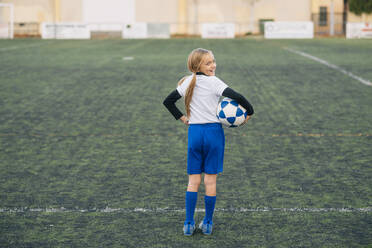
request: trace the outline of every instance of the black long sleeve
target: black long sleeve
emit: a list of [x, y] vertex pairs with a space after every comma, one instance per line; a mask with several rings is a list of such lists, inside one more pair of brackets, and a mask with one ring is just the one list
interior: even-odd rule
[[228, 87], [223, 91], [222, 96], [228, 97], [237, 101], [241, 106], [247, 110], [247, 114], [249, 115], [253, 115], [254, 113], [253, 107], [252, 106], [245, 97], [240, 94], [236, 92], [232, 89]]
[[180, 119], [183, 115], [181, 111], [179, 110], [175, 104], [177, 100], [179, 100], [182, 96], [177, 92], [179, 91], [175, 90], [169, 94], [163, 102], [163, 103], [165, 106], [174, 117], [176, 120]]

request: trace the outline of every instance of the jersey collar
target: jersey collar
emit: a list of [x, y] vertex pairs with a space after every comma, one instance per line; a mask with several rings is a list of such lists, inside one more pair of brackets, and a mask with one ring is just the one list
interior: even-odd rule
[[200, 75], [209, 76], [205, 74], [206, 73], [200, 72], [196, 72], [196, 75]]

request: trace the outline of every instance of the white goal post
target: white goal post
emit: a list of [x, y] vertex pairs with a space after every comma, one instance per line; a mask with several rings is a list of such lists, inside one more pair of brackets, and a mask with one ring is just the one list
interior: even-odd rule
[[13, 4], [4, 3], [0, 3], [0, 39], [13, 39], [14, 37], [14, 8]]

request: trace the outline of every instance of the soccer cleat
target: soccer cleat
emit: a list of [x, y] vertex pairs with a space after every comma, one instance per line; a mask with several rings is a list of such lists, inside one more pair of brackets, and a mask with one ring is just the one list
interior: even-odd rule
[[203, 221], [199, 224], [199, 228], [202, 230], [203, 234], [207, 235], [211, 235], [212, 233], [213, 226], [213, 222], [211, 221], [207, 221], [205, 224], [204, 221]]
[[185, 223], [183, 228], [184, 234], [184, 235], [189, 236], [193, 235], [194, 232], [196, 228], [195, 229], [195, 224], [193, 224], [189, 222], [187, 223]]

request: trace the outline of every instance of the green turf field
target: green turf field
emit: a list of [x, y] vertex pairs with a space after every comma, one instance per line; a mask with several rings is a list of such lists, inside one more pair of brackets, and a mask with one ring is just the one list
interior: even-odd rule
[[[269, 40], [253, 39], [218, 40], [183, 39], [163, 40], [126, 40], [50, 41], [32, 39], [26, 40], [0, 41], [0, 247], [372, 247], [372, 87], [364, 84], [341, 71], [287, 50], [292, 49], [314, 56], [368, 81], [372, 82], [372, 42], [368, 40], [323, 39], [307, 40]], [[246, 126], [235, 129], [225, 129], [226, 143], [224, 171], [218, 178], [218, 190], [213, 235], [208, 238], [197, 232], [193, 237], [184, 237], [182, 231], [184, 216], [184, 196], [187, 182], [186, 169], [186, 127], [172, 117], [161, 103], [176, 86], [178, 80], [187, 73], [186, 59], [189, 52], [197, 46], [213, 50], [217, 63], [217, 75], [231, 87], [246, 96], [255, 108], [255, 114]], [[196, 221], [203, 219], [203, 187], [197, 206]]]

